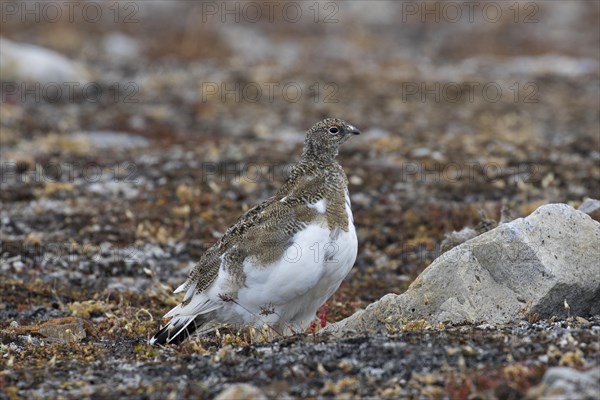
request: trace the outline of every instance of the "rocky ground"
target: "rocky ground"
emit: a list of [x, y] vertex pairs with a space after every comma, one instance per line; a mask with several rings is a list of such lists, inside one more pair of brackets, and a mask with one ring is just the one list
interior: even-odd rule
[[[503, 204], [514, 218], [526, 216], [542, 204], [560, 202], [577, 206], [587, 197], [600, 198], [599, 65], [598, 3], [561, 1], [520, 4], [517, 12], [504, 4], [502, 18], [494, 22], [476, 13], [474, 22], [422, 19], [423, 14], [393, 3], [320, 3], [318, 19], [306, 3], [301, 3], [302, 17], [293, 22], [277, 13], [272, 21], [225, 20], [194, 2], [119, 3], [119, 9], [106, 8], [99, 22], [84, 18], [33, 21], [31, 15], [13, 15], [1, 26], [2, 100], [0, 111], [1, 204], [0, 219], [0, 398], [72, 398], [120, 396], [134, 398], [212, 398], [235, 382], [258, 386], [267, 397], [506, 398], [538, 397], [552, 385], [542, 377], [551, 367], [568, 366], [570, 373], [593, 370], [600, 362], [600, 321], [597, 316], [564, 314], [550, 318], [497, 325], [433, 325], [409, 320], [402, 329], [340, 338], [309, 334], [253, 344], [243, 333], [226, 332], [193, 340], [178, 348], [154, 349], [145, 343], [177, 299], [169, 293], [182, 282], [195, 261], [242, 212], [275, 192], [302, 148], [302, 132], [323, 116], [342, 116], [364, 132], [347, 143], [339, 157], [349, 177], [360, 251], [354, 269], [320, 315], [330, 323], [349, 316], [388, 293], [401, 293], [439, 254], [445, 233], [499, 218]], [[333, 12], [337, 22], [327, 24], [322, 20]], [[572, 393], [587, 394], [573, 383]], [[49, 55], [25, 42], [53, 51]]]

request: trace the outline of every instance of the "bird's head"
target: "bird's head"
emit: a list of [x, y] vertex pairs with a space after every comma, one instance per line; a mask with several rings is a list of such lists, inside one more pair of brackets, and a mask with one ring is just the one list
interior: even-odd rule
[[307, 131], [304, 146], [303, 156], [319, 160], [329, 160], [334, 158], [338, 153], [339, 146], [351, 136], [360, 134], [360, 131], [354, 126], [340, 119], [333, 118], [329, 118], [319, 122]]

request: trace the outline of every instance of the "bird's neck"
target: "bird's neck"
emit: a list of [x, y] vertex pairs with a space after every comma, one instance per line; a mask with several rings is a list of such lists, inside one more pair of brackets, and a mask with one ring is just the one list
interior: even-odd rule
[[302, 155], [301, 162], [313, 163], [326, 165], [327, 164], [337, 164], [336, 157], [338, 154], [338, 148], [329, 148], [322, 145], [316, 146], [310, 142], [306, 142], [303, 151]]
[[336, 181], [338, 176], [342, 177], [341, 180], [345, 180], [345, 175], [341, 166], [334, 157], [316, 160], [312, 158], [305, 158], [304, 156], [291, 168], [291, 173], [288, 179], [292, 182], [309, 177], [324, 176], [328, 176], [332, 178]]

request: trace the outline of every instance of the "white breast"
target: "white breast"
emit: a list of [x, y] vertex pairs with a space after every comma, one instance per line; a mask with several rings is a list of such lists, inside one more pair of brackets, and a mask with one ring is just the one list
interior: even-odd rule
[[[273, 306], [277, 314], [261, 317], [262, 322], [291, 324], [302, 330], [312, 321], [318, 308], [335, 292], [354, 264], [357, 254], [357, 239], [350, 207], [347, 200], [346, 208], [349, 224], [347, 231], [342, 230], [332, 239], [330, 229], [317, 224], [309, 226], [295, 235], [292, 244], [285, 253], [282, 259], [268, 266], [254, 265], [247, 259], [244, 263], [244, 272], [246, 276], [245, 287], [238, 292], [238, 301], [244, 308], [259, 314], [262, 307]], [[256, 323], [256, 317], [244, 310], [239, 311], [247, 316], [244, 321]], [[320, 208], [317, 202], [314, 208]]]

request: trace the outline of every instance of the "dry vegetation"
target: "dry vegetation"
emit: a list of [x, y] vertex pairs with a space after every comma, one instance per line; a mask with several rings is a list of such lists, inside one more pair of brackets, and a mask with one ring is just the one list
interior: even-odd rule
[[[246, 333], [225, 330], [166, 349], [152, 348], [145, 343], [160, 324], [160, 317], [178, 300], [169, 293], [182, 282], [196, 258], [243, 212], [272, 193], [284, 181], [286, 170], [300, 152], [303, 131], [326, 114], [347, 119], [364, 131], [343, 148], [340, 159], [349, 176], [360, 251], [354, 270], [329, 302], [325, 318], [333, 323], [391, 292], [400, 293], [437, 256], [444, 233], [480, 223], [481, 209], [496, 220], [504, 203], [517, 218], [548, 202], [566, 202], [576, 206], [585, 196], [600, 198], [600, 138], [598, 134], [598, 3], [579, 2], [575, 19], [559, 18], [561, 4], [540, 3], [539, 23], [527, 25], [504, 20], [497, 24], [399, 23], [401, 16], [375, 7], [368, 12], [340, 6], [340, 23], [328, 26], [301, 23], [248, 24], [198, 23], [194, 1], [165, 9], [155, 2], [139, 9], [138, 24], [3, 22], [2, 37], [46, 46], [83, 63], [106, 94], [118, 82], [117, 97], [104, 95], [98, 103], [79, 98], [46, 103], [17, 95], [2, 99], [0, 132], [2, 168], [0, 239], [0, 398], [97, 398], [101, 397], [162, 398], [172, 393], [178, 398], [211, 398], [232, 382], [255, 383], [270, 397], [291, 396], [467, 398], [473, 396], [521, 399], [551, 365], [567, 365], [584, 369], [599, 362], [599, 318], [524, 322], [504, 327], [434, 326], [415, 320], [403, 331], [335, 340], [309, 334], [254, 343]], [[272, 101], [224, 101], [217, 95], [204, 100], [202, 89], [205, 82], [234, 83], [297, 82], [305, 89], [299, 102], [289, 102], [279, 92]], [[476, 95], [475, 101], [402, 97], [410, 83], [433, 85], [437, 82], [501, 82], [505, 94], [495, 103]], [[105, 39], [119, 31], [138, 45], [139, 54], [130, 58], [113, 54]], [[528, 103], [509, 89], [515, 83], [536, 85], [536, 102]], [[326, 83], [335, 84], [337, 102], [324, 102]], [[126, 102], [128, 81], [134, 83], [136, 102]], [[549, 54], [546, 62], [526, 58]], [[560, 39], [549, 33], [562, 27]], [[314, 81], [321, 85], [315, 102]], [[121, 132], [116, 138], [104, 131]]]

